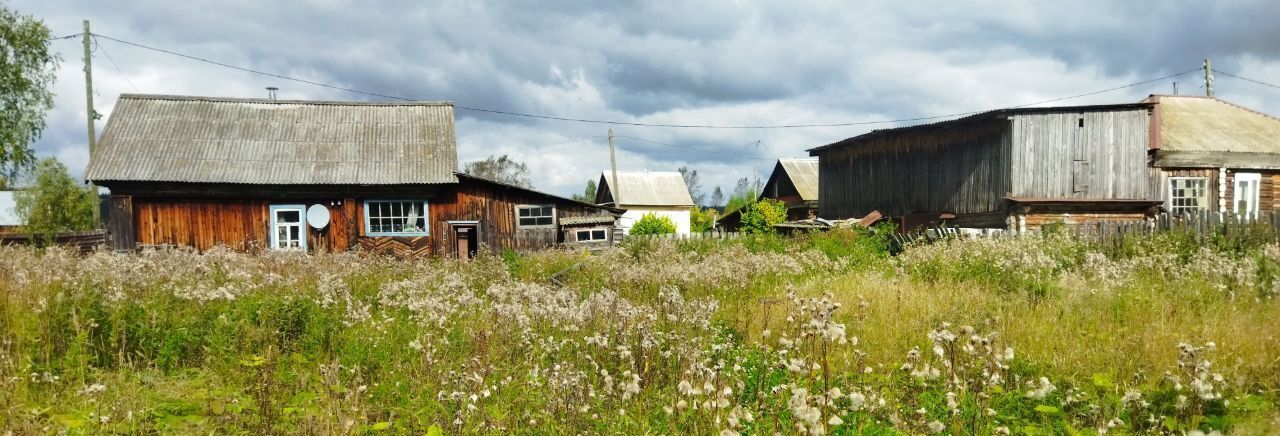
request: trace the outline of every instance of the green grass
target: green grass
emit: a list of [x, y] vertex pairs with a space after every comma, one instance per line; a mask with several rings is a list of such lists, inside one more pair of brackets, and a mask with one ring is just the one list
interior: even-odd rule
[[328, 256], [171, 251], [126, 255], [0, 248], [0, 428], [18, 434], [47, 433], [389, 434], [456, 433], [793, 433], [802, 428], [838, 434], [977, 433], [1162, 432], [1217, 430], [1262, 434], [1275, 431], [1280, 380], [1280, 305], [1276, 298], [1280, 250], [1266, 234], [1219, 235], [1204, 245], [1175, 234], [1098, 244], [1057, 236], [947, 242], [913, 247], [893, 257], [884, 231], [839, 231], [790, 237], [761, 236], [732, 241], [645, 241], [602, 254], [568, 251], [484, 256], [474, 262], [408, 261], [351, 254]]

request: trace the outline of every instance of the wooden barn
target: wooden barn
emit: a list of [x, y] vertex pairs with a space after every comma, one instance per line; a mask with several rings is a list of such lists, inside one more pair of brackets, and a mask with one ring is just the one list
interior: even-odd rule
[[1165, 200], [1164, 208], [1175, 214], [1209, 211], [1256, 218], [1260, 212], [1269, 212], [1280, 206], [1280, 199], [1276, 187], [1280, 182], [1280, 119], [1211, 97], [1153, 95], [1144, 101], [1154, 104], [1151, 126], [1150, 151], [1150, 188], [1157, 198]]
[[222, 245], [241, 250], [301, 250], [312, 253], [339, 252], [359, 248], [405, 256], [435, 255], [469, 257], [483, 248], [530, 250], [561, 244], [602, 244], [611, 242], [613, 223], [622, 210], [594, 205], [519, 187], [458, 174], [453, 105], [447, 102], [384, 103], [295, 101], [126, 94], [119, 99], [86, 170], [86, 179], [111, 190], [109, 231], [116, 250], [131, 250], [141, 246], [190, 246], [202, 250]]
[[1057, 221], [1072, 225], [1100, 219], [1144, 219], [1161, 200], [1148, 186], [1147, 157], [1151, 103], [1084, 106], [1004, 109], [931, 124], [879, 130], [808, 150], [819, 159], [820, 189], [819, 217], [830, 219], [859, 218], [875, 210], [913, 225], [946, 218], [950, 225], [971, 228], [995, 228], [1022, 231]]

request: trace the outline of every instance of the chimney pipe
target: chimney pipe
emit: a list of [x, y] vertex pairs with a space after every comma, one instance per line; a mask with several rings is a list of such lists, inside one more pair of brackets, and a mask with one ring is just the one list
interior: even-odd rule
[[273, 101], [277, 100], [277, 95], [278, 87], [270, 86], [272, 87], [265, 87], [268, 92], [268, 99]]

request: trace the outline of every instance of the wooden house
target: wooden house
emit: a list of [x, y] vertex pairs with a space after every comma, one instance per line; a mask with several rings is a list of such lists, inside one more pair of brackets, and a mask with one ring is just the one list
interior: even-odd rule
[[190, 246], [202, 250], [222, 245], [240, 249], [300, 250], [312, 253], [338, 252], [359, 248], [404, 256], [435, 255], [470, 257], [483, 248], [529, 250], [565, 243], [603, 244], [611, 241], [613, 221], [622, 211], [457, 173], [453, 104], [446, 102], [383, 103], [296, 101], [123, 94], [108, 121], [86, 171], [86, 179], [111, 190], [109, 231], [116, 250], [131, 250], [141, 246]]
[[[646, 214], [669, 217], [676, 225], [676, 234], [689, 235], [691, 226], [690, 215], [694, 204], [681, 172], [622, 171], [614, 172], [606, 171], [600, 176], [595, 199], [596, 203], [626, 210], [618, 221], [618, 225], [625, 233], [629, 233], [632, 226]], [[613, 182], [616, 176], [616, 187]]]
[[1175, 214], [1204, 211], [1217, 212], [1253, 217], [1280, 207], [1276, 186], [1280, 183], [1280, 119], [1211, 97], [1154, 95], [1143, 101], [1154, 104], [1150, 133], [1150, 188], [1157, 198], [1165, 200], [1164, 208]]
[[1144, 219], [1160, 201], [1158, 195], [1150, 191], [1146, 169], [1151, 103], [1108, 105], [1003, 109], [942, 122], [875, 131], [809, 150], [819, 160], [820, 190], [819, 216], [828, 220], [863, 217], [873, 211], [914, 225], [945, 218], [950, 225], [971, 228], [997, 228], [1021, 231], [1057, 220], [1071, 225], [1101, 219]]

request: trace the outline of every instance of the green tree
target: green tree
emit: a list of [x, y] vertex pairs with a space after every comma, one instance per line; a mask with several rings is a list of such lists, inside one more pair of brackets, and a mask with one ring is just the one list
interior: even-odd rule
[[676, 232], [676, 226], [669, 216], [659, 216], [653, 213], [648, 213], [635, 223], [630, 230], [630, 235], [653, 235], [670, 234]]
[[580, 195], [576, 194], [572, 196], [572, 199], [579, 201], [590, 203], [595, 203], [595, 198], [597, 189], [597, 185], [595, 179], [588, 179], [584, 192]]
[[23, 15], [0, 5], [0, 170], [6, 178], [11, 178], [20, 172], [31, 167], [35, 160], [34, 154], [29, 145], [39, 138], [46, 125], [46, 112], [53, 107], [53, 94], [51, 90], [60, 58], [49, 51], [50, 31], [43, 22], [32, 17]]
[[755, 202], [747, 203], [742, 212], [741, 219], [741, 231], [750, 234], [775, 234], [774, 225], [786, 221], [787, 212], [785, 204], [778, 200], [765, 198]]
[[26, 231], [33, 234], [48, 236], [59, 232], [91, 230], [96, 227], [93, 210], [98, 207], [98, 198], [96, 194], [75, 179], [68, 173], [67, 168], [55, 159], [49, 158], [41, 161], [36, 165], [34, 173], [34, 186], [17, 192], [15, 212], [25, 223]]
[[697, 170], [693, 170], [686, 166], [682, 166], [677, 170], [681, 174], [692, 199], [695, 205], [702, 206], [706, 206], [706, 194], [702, 192], [701, 179]]
[[484, 160], [465, 163], [463, 173], [485, 179], [527, 188], [533, 188], [529, 175], [529, 170], [527, 164], [514, 160], [505, 154], [500, 156], [491, 155]]
[[696, 206], [691, 209], [690, 219], [691, 231], [695, 233], [707, 232], [713, 229], [716, 210], [711, 208], [701, 208]]

